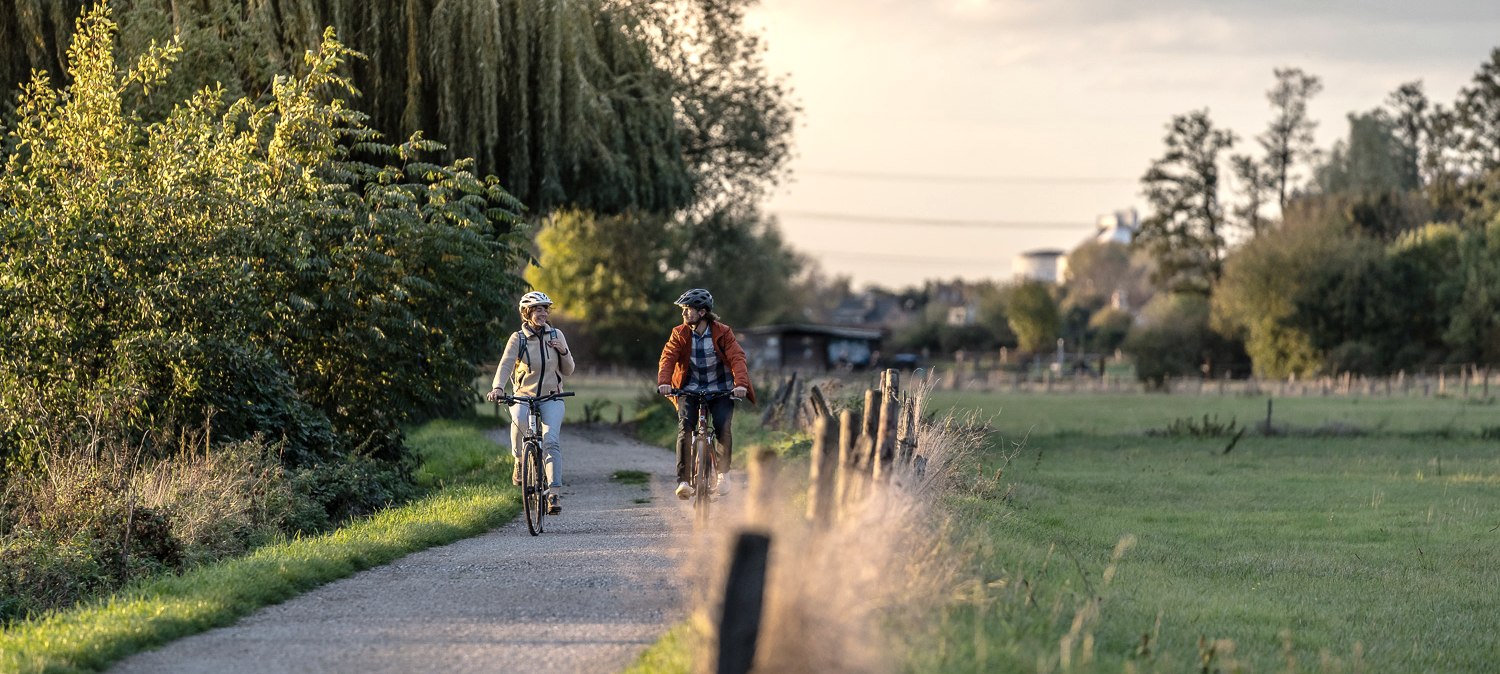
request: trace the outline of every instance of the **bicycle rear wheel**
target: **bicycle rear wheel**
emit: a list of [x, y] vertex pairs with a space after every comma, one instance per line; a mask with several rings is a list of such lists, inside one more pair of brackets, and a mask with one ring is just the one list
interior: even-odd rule
[[546, 479], [542, 465], [540, 448], [535, 441], [527, 441], [521, 459], [523, 463], [522, 472], [523, 507], [525, 512], [529, 533], [534, 536], [543, 533], [543, 520], [546, 510]]
[[698, 524], [703, 525], [709, 520], [711, 497], [715, 486], [712, 459], [712, 443], [700, 436], [694, 440], [694, 489], [695, 512]]

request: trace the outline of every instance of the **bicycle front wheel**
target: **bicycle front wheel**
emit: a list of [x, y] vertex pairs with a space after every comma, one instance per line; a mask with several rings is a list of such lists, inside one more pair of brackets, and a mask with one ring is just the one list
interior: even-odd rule
[[546, 479], [542, 464], [540, 448], [534, 441], [527, 441], [521, 459], [522, 467], [523, 508], [525, 512], [529, 533], [534, 536], [543, 533], [543, 520], [546, 510]]
[[716, 486], [712, 460], [713, 447], [711, 442], [701, 437], [694, 440], [695, 512], [698, 524], [702, 525], [706, 524], [709, 518], [710, 506], [712, 493]]

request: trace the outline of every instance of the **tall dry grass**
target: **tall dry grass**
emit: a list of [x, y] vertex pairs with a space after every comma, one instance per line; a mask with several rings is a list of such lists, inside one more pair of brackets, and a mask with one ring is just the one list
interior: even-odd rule
[[273, 446], [257, 440], [212, 445], [206, 432], [178, 434], [176, 455], [156, 459], [142, 449], [146, 444], [128, 444], [95, 434], [81, 440], [70, 435], [59, 436], [39, 456], [36, 468], [8, 476], [0, 499], [0, 623], [62, 608], [116, 589], [133, 580], [239, 554], [274, 539], [284, 532], [327, 521], [321, 506], [294, 483], [296, 478], [282, 468]]
[[[958, 472], [964, 458], [977, 448], [983, 432], [971, 420], [948, 419], [918, 423], [918, 448], [925, 465], [899, 464], [881, 481], [855, 477], [833, 520], [821, 527], [807, 518], [807, 462], [762, 459], [750, 467], [750, 479], [737, 484], [744, 494], [719, 501], [712, 526], [687, 534], [695, 543], [681, 556], [692, 583], [693, 623], [698, 642], [698, 670], [712, 672], [717, 650], [716, 626], [723, 609], [723, 594], [734, 535], [742, 531], [761, 531], [771, 537], [770, 558], [755, 664], [757, 672], [894, 672], [912, 638], [925, 632], [922, 624], [961, 587], [971, 567], [967, 554], [954, 545], [949, 515], [942, 509], [940, 494], [959, 485]], [[911, 397], [919, 420], [930, 382], [922, 382]]]

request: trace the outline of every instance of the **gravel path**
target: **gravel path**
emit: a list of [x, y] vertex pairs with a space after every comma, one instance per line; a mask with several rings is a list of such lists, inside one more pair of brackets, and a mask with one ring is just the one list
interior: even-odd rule
[[[128, 658], [109, 671], [124, 673], [193, 672], [235, 674], [287, 672], [619, 672], [687, 612], [676, 572], [683, 533], [691, 527], [689, 510], [670, 495], [672, 460], [670, 451], [637, 443], [614, 432], [571, 425], [565, 428], [563, 513], [546, 519], [546, 534], [529, 536], [523, 516], [486, 534], [417, 553], [330, 584], [245, 617], [233, 625], [175, 641], [162, 648]], [[629, 469], [650, 473], [650, 486], [620, 484], [609, 479], [614, 472]]]

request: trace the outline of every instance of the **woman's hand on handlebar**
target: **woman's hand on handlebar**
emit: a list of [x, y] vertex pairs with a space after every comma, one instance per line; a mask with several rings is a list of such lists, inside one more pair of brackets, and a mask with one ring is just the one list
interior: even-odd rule
[[500, 389], [494, 389], [487, 393], [485, 397], [489, 402], [498, 402], [505, 398], [504, 390]]

